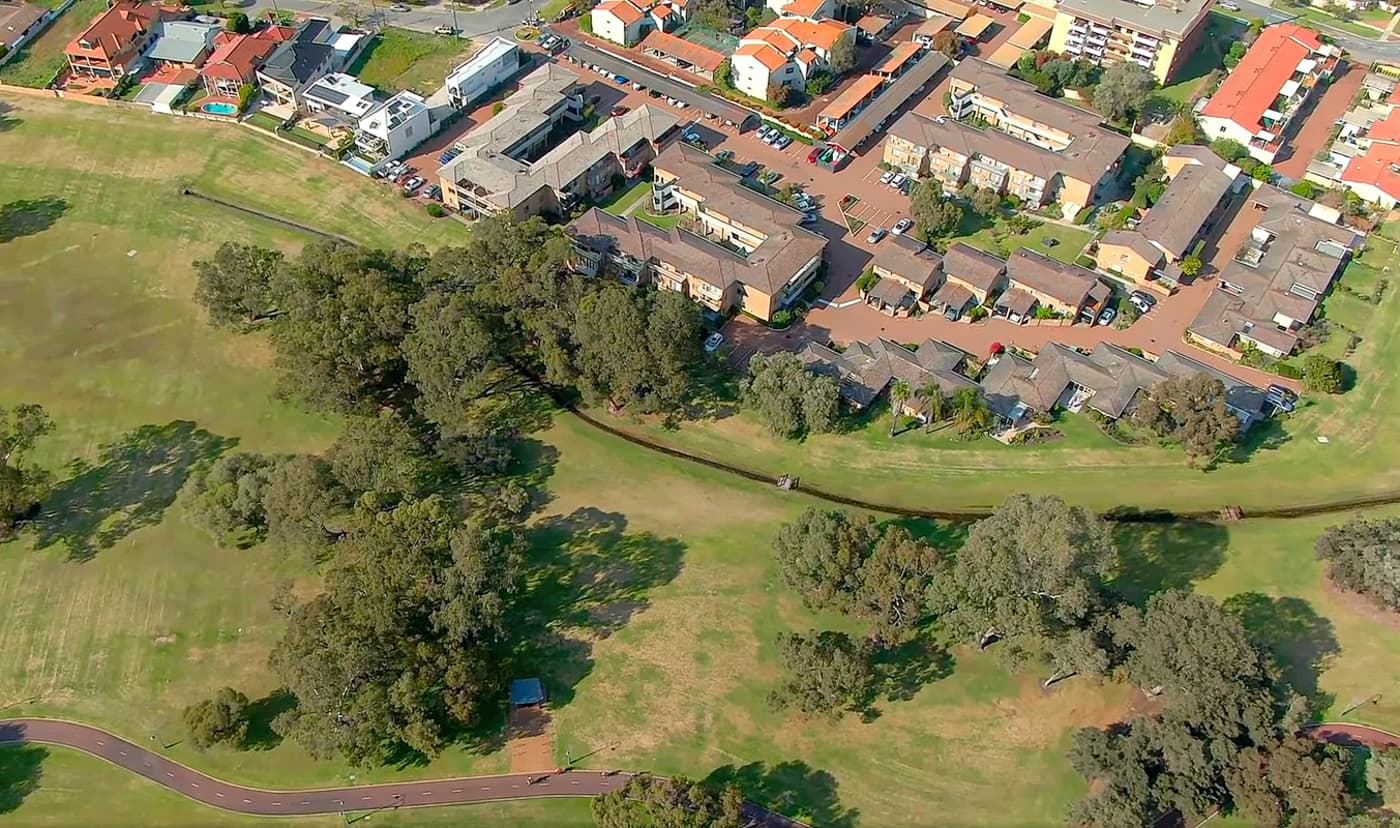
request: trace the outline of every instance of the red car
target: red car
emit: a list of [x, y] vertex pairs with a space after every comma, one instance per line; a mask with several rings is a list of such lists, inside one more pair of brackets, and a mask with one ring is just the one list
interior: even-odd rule
[[820, 156], [821, 150], [820, 148], [814, 148], [808, 155], [806, 161], [810, 164], [815, 164]]
[[618, 117], [629, 111], [629, 107], [620, 105], [613, 107], [610, 111], [610, 117]]

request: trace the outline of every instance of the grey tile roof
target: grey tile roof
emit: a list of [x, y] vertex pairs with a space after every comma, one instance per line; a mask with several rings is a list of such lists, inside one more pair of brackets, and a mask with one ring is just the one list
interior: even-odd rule
[[193, 63], [212, 46], [214, 38], [222, 29], [221, 24], [181, 20], [162, 21], [158, 38], [148, 57], [153, 60], [183, 63]]
[[964, 282], [985, 293], [996, 290], [1000, 285], [1004, 274], [1006, 262], [992, 254], [958, 241], [947, 248], [943, 255], [943, 272]]
[[1026, 248], [1019, 248], [1007, 261], [1007, 275], [1012, 284], [1032, 289], [1069, 305], [1080, 306], [1089, 298], [1090, 292], [1099, 282], [1093, 272], [1077, 265], [1063, 263]]
[[[929, 382], [935, 382], [946, 394], [961, 388], [976, 388], [975, 382], [957, 372], [967, 355], [959, 349], [937, 340], [926, 340], [915, 352], [887, 339], [882, 338], [869, 342], [854, 342], [842, 353], [816, 343], [808, 343], [797, 355], [812, 371], [834, 378], [843, 398], [860, 407], [868, 406], [896, 379], [902, 379], [916, 390]], [[917, 405], [917, 400], [911, 400], [910, 405]], [[926, 359], [925, 350], [930, 352]]]
[[1172, 180], [1137, 228], [1138, 232], [1179, 259], [1187, 254], [1199, 236], [1203, 226], [1233, 185], [1233, 177], [1221, 170], [1202, 164], [1191, 164], [1184, 167]]
[[1127, 0], [1060, 0], [1058, 8], [1064, 13], [1098, 20], [1105, 23], [1120, 24], [1136, 30], [1159, 36], [1166, 34], [1178, 39], [1194, 29], [1207, 13], [1212, 0], [1170, 0], [1145, 5]]
[[327, 30], [329, 21], [312, 17], [301, 24], [293, 38], [282, 43], [271, 53], [260, 71], [267, 76], [292, 86], [298, 86], [315, 80], [319, 75], [319, 71], [333, 53], [333, 48], [328, 44], [319, 40]]
[[931, 289], [938, 280], [943, 259], [937, 252], [924, 243], [908, 236], [892, 235], [886, 242], [878, 246], [872, 264], [899, 275], [921, 286], [921, 294]]

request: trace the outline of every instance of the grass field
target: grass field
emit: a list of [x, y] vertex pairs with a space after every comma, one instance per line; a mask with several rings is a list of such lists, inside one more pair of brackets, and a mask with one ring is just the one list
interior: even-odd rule
[[441, 87], [448, 72], [470, 54], [469, 42], [461, 39], [389, 27], [381, 31], [359, 56], [347, 71], [366, 83], [388, 92], [410, 90], [426, 97]]
[[85, 28], [108, 5], [104, 0], [79, 0], [48, 27], [40, 36], [23, 47], [19, 54], [0, 68], [0, 83], [39, 88], [44, 87], [66, 63], [63, 51], [67, 44]]
[[[1004, 257], [1018, 249], [1025, 247], [1062, 262], [1073, 262], [1088, 243], [1091, 237], [1089, 232], [1082, 229], [1045, 222], [1023, 235], [1003, 234], [1000, 241], [993, 234], [994, 227], [984, 226], [950, 239], [949, 243], [961, 241], [979, 249]], [[969, 215], [969, 220], [985, 226], [985, 222]], [[1053, 246], [1047, 246], [1046, 239], [1054, 239]]]
[[[172, 194], [178, 182], [379, 244], [444, 241], [448, 232], [369, 181], [243, 130], [22, 99], [0, 139], [0, 205], [50, 197], [64, 200], [49, 224], [4, 244], [0, 272], [0, 402], [41, 401], [61, 426], [39, 452], [61, 481], [39, 530], [0, 547], [0, 597], [9, 609], [0, 636], [0, 704], [6, 715], [65, 714], [137, 739], [181, 740], [180, 708], [228, 683], [259, 700], [273, 689], [265, 655], [281, 629], [267, 599], [283, 581], [308, 594], [317, 584], [308, 563], [273, 546], [221, 551], [183, 522], [172, 498], [191, 462], [232, 446], [263, 451], [315, 450], [330, 441], [337, 424], [273, 400], [269, 355], [259, 340], [218, 334], [196, 318], [188, 261], [228, 238], [296, 247], [296, 234]], [[540, 612], [534, 664], [551, 689], [560, 753], [596, 753], [586, 764], [739, 779], [751, 797], [824, 826], [908, 826], [928, 824], [1035, 826], [1053, 822], [1084, 788], [1063, 757], [1071, 729], [1123, 716], [1132, 693], [1124, 687], [1074, 679], [1043, 693], [1034, 675], [1009, 674], [990, 652], [912, 652], [867, 722], [810, 720], [768, 711], [765, 698], [779, 673], [773, 639], [779, 631], [853, 627], [847, 619], [812, 615], [779, 583], [768, 548], [775, 528], [815, 501], [657, 455], [563, 417], [534, 438], [549, 500], [532, 531], [531, 602]], [[1116, 448], [1084, 422], [1065, 422], [1062, 442], [1024, 451], [912, 432], [891, 443], [878, 417], [863, 432], [769, 452], [743, 416], [668, 436], [715, 450], [727, 438], [756, 465], [800, 464], [803, 479], [929, 506], [1000, 501], [1008, 492], [1034, 488], [1095, 505], [1169, 497], [1216, 503], [1304, 493], [1312, 486], [1393, 485], [1384, 404], [1395, 397], [1391, 382], [1363, 371], [1359, 389], [1297, 417], [1292, 443], [1211, 475], [1188, 471], [1174, 452]], [[1247, 593], [1250, 624], [1285, 656], [1291, 679], [1335, 708], [1400, 683], [1400, 630], [1376, 621], [1364, 605], [1325, 589], [1310, 544], [1328, 520], [1122, 529], [1127, 567], [1119, 588], [1136, 600], [1166, 586], [1193, 586], [1222, 598]], [[9, 825], [240, 825], [249, 821], [202, 809], [81, 755], [45, 748], [37, 789], [5, 820]], [[354, 770], [269, 740], [262, 751], [168, 749], [171, 757], [234, 781], [282, 787], [502, 770], [506, 756], [455, 749], [428, 765]], [[374, 824], [587, 825], [586, 811], [574, 802], [373, 815]], [[1358, 366], [1396, 349], [1396, 302], [1386, 300], [1371, 317]], [[1354, 717], [1400, 727], [1400, 700], [1387, 698]], [[940, 546], [954, 543], [958, 528], [915, 523]], [[1334, 434], [1329, 448], [1305, 435]], [[289, 823], [330, 826], [330, 818]]]

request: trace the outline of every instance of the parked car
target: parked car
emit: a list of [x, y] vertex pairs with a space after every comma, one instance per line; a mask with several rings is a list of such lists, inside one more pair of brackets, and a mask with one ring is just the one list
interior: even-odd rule
[[1099, 315], [1095, 324], [1102, 326], [1110, 325], [1116, 317], [1117, 313], [1116, 309], [1110, 306], [1105, 308]]
[[629, 111], [629, 107], [622, 105], [618, 105], [613, 107], [612, 107], [609, 113], [611, 117], [618, 117], [625, 114]]
[[733, 150], [722, 150], [715, 155], [715, 160], [719, 162], [726, 162], [732, 160], [734, 156]]
[[755, 161], [751, 161], [741, 167], [737, 171], [741, 177], [748, 177], [754, 175], [758, 170], [762, 168], [762, 165]]
[[612, 80], [619, 85], [625, 85], [630, 82], [628, 78], [620, 74], [612, 76]]
[[890, 185], [897, 188], [902, 188], [904, 184], [908, 179], [908, 176], [902, 173], [896, 173], [890, 181]]
[[807, 154], [807, 163], [811, 164], [815, 164], [819, 159], [821, 152], [821, 148], [814, 148]]
[[820, 217], [818, 213], [814, 211], [809, 211], [804, 213], [798, 222], [801, 225], [809, 225], [817, 223], [819, 221]]
[[399, 3], [394, 3], [389, 7], [392, 12], [403, 13], [411, 11], [411, 7], [405, 4]]
[[710, 334], [705, 340], [703, 345], [705, 352], [712, 353], [719, 349], [723, 344], [724, 340], [723, 334], [717, 331]]
[[891, 232], [895, 235], [902, 235], [912, 228], [914, 224], [912, 220], [908, 218], [902, 218], [891, 228]]
[[910, 177], [898, 188], [904, 195], [910, 195], [914, 186], [917, 182], [915, 178]]
[[1142, 314], [1147, 314], [1155, 307], [1156, 299], [1149, 294], [1141, 291], [1133, 291], [1129, 297], [1129, 302], [1135, 306]]
[[785, 149], [793, 143], [793, 139], [789, 136], [785, 134], [780, 134], [773, 144], [776, 149]]
[[1292, 412], [1296, 405], [1298, 398], [1296, 393], [1284, 386], [1273, 384], [1266, 388], [1266, 400], [1277, 409], [1286, 413]]
[[639, 82], [632, 82], [631, 86], [634, 91], [639, 91], [645, 88], [643, 84]]
[[429, 186], [425, 189], [424, 194], [428, 199], [439, 200], [442, 193], [441, 188], [435, 184]]
[[412, 194], [426, 183], [425, 179], [417, 176], [414, 176], [404, 183], [403, 188], [405, 193]]
[[867, 243], [873, 244], [877, 243], [887, 235], [887, 231], [881, 227], [875, 227], [866, 238]]
[[675, 102], [675, 106], [680, 109], [685, 109], [689, 106], [686, 101], [677, 99]]
[[456, 29], [449, 25], [439, 25], [433, 30], [435, 34], [443, 36], [452, 36], [457, 33]]
[[1230, 0], [1221, 0], [1218, 3], [1219, 6], [1230, 11], [1237, 12], [1241, 12], [1241, 6], [1237, 3]]
[[881, 176], [879, 180], [882, 185], [889, 185], [893, 179], [895, 174], [891, 171], [886, 171]]
[[461, 151], [453, 149], [449, 149], [449, 150], [441, 154], [438, 159], [440, 163], [445, 164], [449, 162], [461, 154]]

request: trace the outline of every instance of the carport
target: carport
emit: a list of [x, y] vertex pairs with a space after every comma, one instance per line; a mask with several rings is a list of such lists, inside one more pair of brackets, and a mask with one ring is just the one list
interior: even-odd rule
[[761, 120], [758, 113], [716, 96], [704, 93], [672, 77], [668, 77], [636, 64], [617, 57], [609, 53], [575, 41], [564, 52], [576, 61], [593, 64], [642, 84], [648, 89], [682, 101], [701, 112], [710, 114], [742, 132], [757, 126]]
[[858, 152], [861, 146], [877, 133], [898, 110], [927, 87], [934, 78], [952, 62], [943, 54], [931, 51], [926, 54], [877, 96], [854, 118], [828, 140], [817, 144], [817, 163], [832, 169], [838, 168], [850, 154]]

